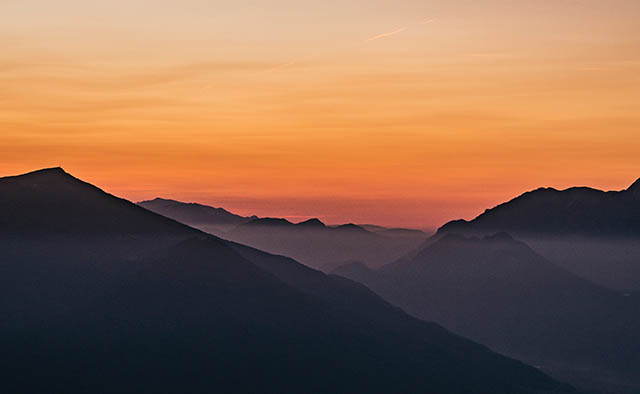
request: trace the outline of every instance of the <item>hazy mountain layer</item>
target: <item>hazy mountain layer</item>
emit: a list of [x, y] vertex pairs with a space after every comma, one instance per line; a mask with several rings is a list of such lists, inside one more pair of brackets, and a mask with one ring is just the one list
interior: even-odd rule
[[438, 230], [438, 234], [488, 235], [504, 231], [524, 241], [545, 257], [582, 277], [604, 286], [622, 291], [640, 290], [640, 179], [626, 190], [606, 192], [584, 187], [576, 187], [561, 191], [550, 188], [543, 188], [528, 192], [510, 201], [488, 210], [471, 221], [458, 220], [447, 223]]
[[422, 231], [405, 229], [390, 229], [377, 226], [370, 231], [364, 227], [352, 224], [336, 226], [327, 226], [316, 218], [294, 224], [285, 219], [275, 218], [250, 218], [234, 215], [222, 209], [161, 199], [156, 199], [138, 204], [155, 212], [226, 239], [248, 245], [276, 254], [288, 256], [312, 267], [328, 271], [348, 261], [354, 260], [361, 261], [373, 267], [377, 267], [393, 261], [419, 246], [428, 236]]
[[607, 387], [633, 385], [640, 388], [640, 306], [637, 298], [624, 296], [591, 283], [557, 266], [535, 252], [525, 244], [515, 240], [504, 232], [496, 235], [480, 238], [448, 234], [433, 239], [412, 255], [377, 270], [372, 270], [358, 264], [350, 264], [337, 269], [336, 273], [363, 283], [392, 303], [423, 319], [436, 322], [455, 332], [509, 355], [523, 359], [563, 378], [595, 387]]
[[246, 217], [234, 214], [222, 208], [217, 208], [205, 205], [194, 203], [186, 203], [168, 199], [156, 198], [152, 200], [138, 202], [137, 204], [147, 209], [178, 221], [200, 229], [207, 232], [217, 235], [221, 234], [237, 226], [251, 221], [258, 218], [256, 216]]

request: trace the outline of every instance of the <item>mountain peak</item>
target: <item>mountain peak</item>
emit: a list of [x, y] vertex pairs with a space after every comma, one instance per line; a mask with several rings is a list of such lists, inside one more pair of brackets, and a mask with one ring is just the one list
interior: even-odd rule
[[286, 226], [294, 224], [285, 219], [281, 218], [256, 218], [256, 219], [250, 221], [250, 222], [246, 223], [246, 225], [255, 226]]
[[62, 167], [58, 166], [56, 167], [45, 168], [31, 172], [34, 173], [39, 172], [46, 173], [62, 173], [67, 174]]
[[441, 234], [449, 232], [454, 232], [459, 229], [465, 229], [466, 227], [469, 223], [469, 221], [462, 219], [458, 219], [456, 220], [452, 220], [446, 223], [437, 230], [437, 234]]
[[163, 202], [175, 203], [178, 203], [178, 201], [170, 199], [160, 198], [162, 197], [157, 197], [152, 200], [148, 200], [150, 201]]
[[627, 190], [639, 195], [640, 195], [640, 178], [638, 178]]
[[181, 203], [175, 200], [167, 199], [159, 197], [156, 197], [150, 200], [144, 200], [136, 202], [137, 205], [145, 206], [146, 207], [150, 205], [155, 205], [159, 204], [168, 205], [178, 204]]
[[299, 226], [310, 227], [325, 227], [325, 225], [323, 222], [316, 218], [313, 218], [296, 224]]
[[334, 228], [337, 230], [346, 231], [363, 232], [368, 233], [369, 231], [360, 226], [357, 225], [352, 223], [349, 223], [345, 224], [339, 225]]
[[51, 234], [55, 233], [74, 234], [148, 234], [161, 232], [170, 233], [188, 233], [193, 230], [172, 220], [154, 214], [128, 201], [115, 197], [92, 185], [72, 176], [59, 167], [43, 169], [20, 175], [0, 178], [0, 205], [3, 209], [0, 213], [0, 234], [8, 232], [20, 234]]
[[26, 173], [18, 175], [6, 177], [9, 178], [15, 178], [22, 177], [20, 178], [39, 176], [54, 176], [67, 175], [67, 176], [71, 175], [64, 171], [63, 167], [52, 167], [48, 168], [45, 168]]
[[52, 167], [50, 168], [45, 168], [22, 174], [3, 177], [0, 178], [4, 183], [20, 184], [24, 187], [36, 188], [47, 187], [59, 187], [62, 185], [67, 185], [67, 187], [88, 186], [86, 182], [81, 181], [65, 171], [60, 167]]

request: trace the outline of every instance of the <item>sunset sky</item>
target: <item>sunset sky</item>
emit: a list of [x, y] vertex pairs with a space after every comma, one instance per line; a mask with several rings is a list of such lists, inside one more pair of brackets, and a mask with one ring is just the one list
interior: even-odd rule
[[624, 189], [640, 176], [640, 0], [376, 0], [326, 1], [108, 0], [0, 0], [0, 177], [55, 165], [112, 193], [135, 201], [159, 196], [222, 206], [237, 213], [288, 217], [296, 221], [315, 216], [329, 223], [351, 222], [416, 227], [435, 227], [450, 219], [473, 217], [485, 209], [535, 187], [585, 185], [606, 189]]

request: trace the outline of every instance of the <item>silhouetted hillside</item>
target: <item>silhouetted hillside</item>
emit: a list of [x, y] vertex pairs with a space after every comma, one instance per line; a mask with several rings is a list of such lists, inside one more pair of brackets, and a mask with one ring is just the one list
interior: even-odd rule
[[437, 234], [456, 233], [466, 235], [487, 235], [502, 231], [507, 232], [524, 241], [544, 256], [574, 273], [604, 286], [619, 290], [640, 289], [640, 179], [626, 190], [606, 192], [584, 187], [578, 187], [560, 191], [550, 188], [543, 188], [528, 192], [508, 202], [486, 211], [471, 221], [458, 220], [447, 223], [439, 229]]
[[560, 191], [552, 188], [541, 188], [524, 194], [508, 202], [486, 211], [471, 221], [457, 220], [446, 224], [437, 232], [460, 232], [480, 234], [502, 231], [525, 236], [529, 235], [558, 236], [568, 235], [597, 236], [636, 237], [640, 236], [640, 179], [626, 190], [606, 192], [586, 187], [576, 187]]
[[434, 324], [422, 322], [393, 307], [362, 286], [345, 279], [328, 276], [290, 260], [216, 238], [116, 198], [57, 169], [0, 179], [0, 251], [0, 335], [2, 391], [13, 393], [171, 393], [252, 392], [327, 393], [380, 392], [494, 393], [573, 392], [570, 388], [521, 363], [499, 355], [451, 333]]
[[[50, 168], [18, 176], [1, 178], [0, 187], [0, 207], [2, 211], [0, 218], [0, 233], [15, 235], [20, 234], [80, 234], [84, 235], [121, 234], [145, 234], [161, 232], [165, 234], [185, 234], [185, 227], [173, 220], [158, 216], [126, 200], [114, 197], [89, 184], [76, 179], [59, 168]], [[96, 205], [96, 199], [101, 203]]]
[[222, 208], [216, 208], [195, 203], [185, 203], [173, 200], [158, 198], [151, 200], [138, 202], [137, 204], [149, 210], [162, 215], [190, 225], [216, 235], [223, 233], [241, 224], [257, 219], [257, 216], [245, 217], [236, 215]]
[[459, 334], [469, 337], [494, 349], [537, 365], [566, 379], [571, 379], [597, 387], [617, 382], [622, 385], [633, 384], [640, 388], [640, 314], [640, 304], [632, 299], [588, 282], [555, 265], [506, 233], [500, 233], [480, 238], [449, 234], [433, 240], [413, 255], [373, 271], [359, 264], [350, 264], [337, 269], [335, 273], [361, 282], [392, 303], [425, 320], [434, 321]]

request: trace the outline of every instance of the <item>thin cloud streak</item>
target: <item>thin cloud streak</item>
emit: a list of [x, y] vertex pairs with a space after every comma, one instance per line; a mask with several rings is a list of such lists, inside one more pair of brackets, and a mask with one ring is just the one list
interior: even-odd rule
[[373, 41], [379, 39], [397, 34], [407, 30], [407, 27], [403, 27], [394, 31], [380, 34], [377, 35], [367, 39], [362, 42], [368, 42]]
[[[314, 57], [314, 55], [310, 55], [292, 60], [288, 62], [279, 64], [267, 69], [260, 72], [257, 74], [262, 74], [274, 72], [282, 69], [287, 68], [296, 64], [300, 61], [308, 59]], [[397, 29], [393, 31], [380, 34], [374, 36], [364, 40], [362, 43], [366, 43], [380, 39], [398, 34], [408, 30], [409, 26], [405, 26]], [[427, 24], [431, 23], [436, 20], [432, 18], [426, 18], [419, 23], [422, 24]], [[350, 47], [352, 49], [357, 46], [362, 44], [356, 44]]]

